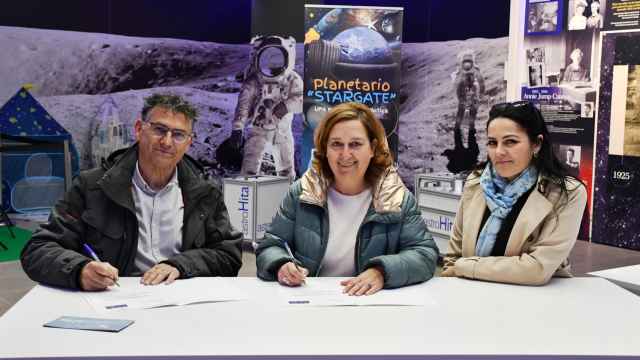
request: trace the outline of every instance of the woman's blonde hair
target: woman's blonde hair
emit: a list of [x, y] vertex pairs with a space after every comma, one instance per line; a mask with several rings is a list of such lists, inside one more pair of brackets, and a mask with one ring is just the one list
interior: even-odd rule
[[327, 155], [327, 146], [330, 133], [334, 126], [339, 123], [352, 120], [359, 120], [366, 130], [368, 138], [373, 148], [374, 155], [370, 162], [365, 175], [365, 180], [369, 185], [373, 185], [387, 168], [392, 165], [393, 161], [387, 141], [384, 128], [369, 107], [359, 103], [349, 102], [335, 106], [332, 110], [328, 112], [315, 130], [314, 139], [315, 150], [312, 165], [320, 174], [332, 182], [334, 177], [328, 162]]

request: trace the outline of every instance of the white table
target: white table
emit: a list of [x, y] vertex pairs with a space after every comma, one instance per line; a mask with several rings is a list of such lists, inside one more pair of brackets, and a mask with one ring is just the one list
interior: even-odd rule
[[[119, 312], [106, 317], [133, 319], [136, 323], [119, 333], [109, 333], [43, 328], [42, 324], [63, 315], [99, 317], [78, 293], [37, 286], [0, 319], [0, 358], [15, 357], [145, 357], [240, 356], [235, 359], [251, 356], [339, 355], [343, 359], [360, 355], [391, 355], [395, 358], [408, 355], [439, 358], [457, 358], [450, 355], [502, 355], [502, 359], [524, 354], [551, 358], [556, 355], [640, 356], [640, 298], [601, 278], [554, 279], [545, 287], [514, 286], [452, 278], [436, 278], [418, 286], [435, 300], [424, 307], [315, 307], [275, 305], [272, 300], [279, 285], [252, 278], [210, 278], [211, 287], [226, 281], [233, 281], [255, 297], [250, 301], [201, 304], [177, 307]], [[330, 277], [321, 281], [336, 281]]]

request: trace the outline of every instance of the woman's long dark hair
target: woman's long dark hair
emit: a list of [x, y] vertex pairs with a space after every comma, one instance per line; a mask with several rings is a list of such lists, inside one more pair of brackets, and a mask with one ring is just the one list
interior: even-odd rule
[[[543, 139], [537, 154], [532, 160], [532, 162], [542, 177], [538, 191], [544, 194], [544, 188], [551, 183], [560, 187], [562, 195], [567, 195], [567, 179], [571, 178], [580, 183], [582, 183], [579, 179], [569, 173], [566, 168], [553, 151], [548, 130], [540, 110], [531, 103], [527, 101], [520, 101], [516, 102], [496, 104], [491, 108], [487, 125], [487, 130], [492, 120], [500, 117], [509, 119], [515, 122], [525, 130], [531, 143], [538, 143], [538, 138], [541, 134]], [[487, 160], [480, 164], [476, 168], [473, 173], [479, 176], [489, 160]]]

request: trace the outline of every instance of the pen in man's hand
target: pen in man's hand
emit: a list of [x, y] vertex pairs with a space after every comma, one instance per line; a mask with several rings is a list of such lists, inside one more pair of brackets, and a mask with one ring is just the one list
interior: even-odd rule
[[[88, 244], [84, 243], [83, 246], [84, 249], [87, 254], [96, 261], [99, 262], [101, 262], [97, 255], [93, 250]], [[120, 286], [117, 281], [117, 280], [114, 279], [114, 282], [119, 288]]]

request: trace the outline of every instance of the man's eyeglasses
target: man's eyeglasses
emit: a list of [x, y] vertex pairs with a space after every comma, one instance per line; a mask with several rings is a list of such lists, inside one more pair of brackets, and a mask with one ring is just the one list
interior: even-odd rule
[[186, 131], [178, 129], [172, 129], [167, 127], [162, 124], [154, 122], [146, 122], [142, 124], [148, 126], [151, 130], [152, 135], [157, 138], [163, 138], [169, 133], [171, 134], [171, 138], [175, 144], [181, 144], [185, 143], [188, 139], [192, 137], [192, 134], [186, 132]]

